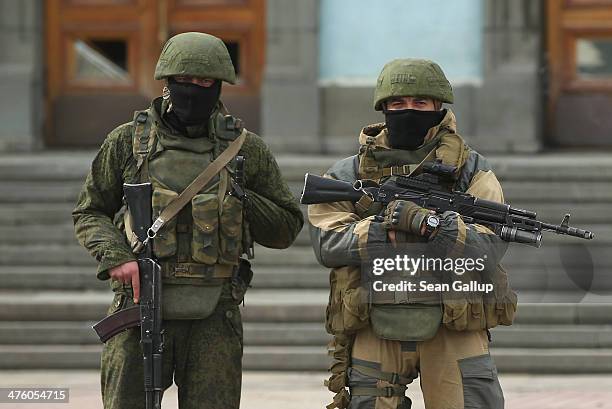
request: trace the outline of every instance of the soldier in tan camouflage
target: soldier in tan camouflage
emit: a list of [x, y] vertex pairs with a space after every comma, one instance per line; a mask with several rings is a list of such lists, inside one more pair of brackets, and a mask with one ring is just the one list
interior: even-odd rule
[[[336, 394], [328, 408], [373, 409], [409, 409], [411, 402], [405, 395], [408, 385], [419, 376], [426, 409], [502, 409], [504, 401], [495, 365], [489, 353], [488, 329], [498, 325], [511, 325], [516, 309], [516, 294], [509, 288], [506, 274], [497, 262], [505, 250], [503, 242], [487, 227], [466, 222], [454, 212], [437, 215], [408, 201], [398, 200], [391, 202], [385, 210], [365, 197], [355, 204], [344, 202], [310, 205], [308, 211], [314, 249], [320, 263], [331, 268], [329, 304], [327, 308], [326, 329], [333, 337], [330, 347], [334, 359], [327, 387]], [[353, 183], [360, 178], [379, 182], [402, 175], [417, 175], [420, 163], [435, 160], [457, 167], [456, 180], [450, 188], [489, 200], [503, 202], [502, 189], [486, 159], [468, 146], [458, 134], [454, 115], [450, 109], [442, 109], [442, 103], [453, 103], [453, 89], [439, 66], [428, 60], [402, 59], [389, 62], [382, 70], [376, 86], [374, 109], [384, 111], [385, 123], [366, 126], [359, 137], [361, 147], [358, 154], [335, 163], [324, 176]], [[362, 270], [368, 262], [370, 250], [417, 242], [442, 254], [462, 255], [467, 248], [477, 248], [483, 253], [497, 254], [497, 258], [487, 278], [494, 283], [494, 295], [479, 293], [434, 293], [428, 304], [399, 293], [392, 293], [390, 297], [377, 296], [362, 286]], [[483, 281], [477, 272], [469, 277]]]
[[[97, 278], [109, 281], [115, 294], [109, 314], [137, 303], [139, 296], [139, 270], [128, 240], [130, 228], [123, 221], [122, 183], [151, 182], [153, 187], [152, 205], [154, 218], [239, 136], [246, 136], [238, 154], [244, 157], [244, 200], [239, 199], [234, 185], [237, 169], [235, 159], [226, 166], [171, 220], [158, 232], [153, 243], [154, 256], [162, 267], [163, 287], [162, 307], [164, 336], [163, 387], [177, 383], [180, 409], [235, 409], [239, 407], [241, 390], [242, 326], [238, 305], [243, 295], [233, 285], [232, 275], [241, 255], [248, 251], [254, 241], [266, 247], [282, 249], [290, 246], [303, 225], [302, 213], [282, 177], [276, 161], [260, 137], [243, 129], [241, 122], [227, 113], [219, 99], [222, 81], [235, 84], [235, 72], [228, 52], [221, 39], [202, 33], [185, 33], [174, 36], [165, 44], [156, 68], [155, 79], [167, 81], [164, 96], [153, 100], [150, 108], [136, 113], [134, 122], [121, 125], [109, 134], [95, 157], [73, 213], [76, 235], [79, 241], [99, 263]], [[106, 409], [136, 409], [145, 407], [140, 329], [131, 328], [113, 337], [104, 346], [101, 361], [101, 383], [103, 402]]]

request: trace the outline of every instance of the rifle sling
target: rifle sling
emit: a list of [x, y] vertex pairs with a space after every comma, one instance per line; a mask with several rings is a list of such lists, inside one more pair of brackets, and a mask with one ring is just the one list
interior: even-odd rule
[[121, 310], [106, 317], [97, 323], [92, 327], [96, 332], [103, 343], [104, 343], [109, 339], [121, 332], [127, 329], [140, 325], [141, 320], [140, 313], [140, 306], [136, 305], [131, 307]]
[[241, 135], [236, 139], [197, 177], [192, 181], [190, 185], [171, 201], [163, 210], [154, 222], [149, 231], [149, 237], [154, 237], [157, 232], [162, 228], [165, 223], [175, 217], [178, 213], [195, 195], [237, 155], [245, 140], [247, 132], [243, 129]]

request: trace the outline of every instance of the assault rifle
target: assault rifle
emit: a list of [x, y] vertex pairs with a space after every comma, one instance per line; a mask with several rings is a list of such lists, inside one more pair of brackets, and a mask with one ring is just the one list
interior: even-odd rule
[[480, 199], [466, 193], [444, 189], [444, 185], [453, 184], [457, 168], [437, 162], [428, 162], [423, 165], [423, 173], [417, 177], [398, 176], [396, 180], [388, 180], [381, 185], [365, 180], [358, 180], [354, 183], [306, 174], [304, 186], [300, 200], [302, 204], [316, 204], [343, 201], [357, 202], [365, 195], [374, 201], [386, 205], [394, 200], [405, 200], [413, 202], [420, 206], [434, 211], [439, 214], [449, 211], [457, 212], [466, 223], [474, 223], [488, 226], [504, 241], [521, 243], [537, 247], [541, 247], [542, 231], [548, 231], [589, 240], [594, 238], [593, 233], [588, 231], [569, 226], [570, 214], [566, 214], [560, 225], [549, 224], [538, 220], [535, 212], [512, 207], [506, 204]]
[[135, 250], [137, 257], [140, 279], [140, 297], [139, 304], [119, 311], [105, 318], [93, 326], [101, 341], [104, 342], [126, 329], [140, 325], [144, 368], [144, 385], [146, 404], [146, 409], [161, 409], [162, 385], [162, 366], [163, 340], [161, 298], [161, 292], [162, 286], [160, 265], [152, 258], [152, 243], [148, 236], [148, 230], [152, 223], [152, 206], [151, 202], [152, 188], [150, 183], [134, 184], [125, 184], [124, 185], [124, 194], [131, 217], [132, 223], [132, 229], [140, 244]]

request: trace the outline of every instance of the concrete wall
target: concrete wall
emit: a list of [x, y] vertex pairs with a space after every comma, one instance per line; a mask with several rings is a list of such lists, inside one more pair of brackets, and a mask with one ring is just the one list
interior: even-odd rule
[[0, 125], [0, 151], [27, 151], [39, 148], [42, 144], [41, 140], [43, 91], [42, 75], [43, 69], [43, 56], [40, 44], [42, 40], [42, 2], [35, 0], [0, 0]]
[[483, 151], [520, 152], [534, 152], [542, 149], [542, 124], [544, 113], [544, 103], [541, 92], [542, 83], [545, 79], [545, 71], [542, 67], [543, 42], [544, 0], [485, 0], [486, 22], [484, 34], [485, 51], [483, 86], [477, 90], [475, 97], [475, 105], [477, 112], [476, 130], [469, 140]]

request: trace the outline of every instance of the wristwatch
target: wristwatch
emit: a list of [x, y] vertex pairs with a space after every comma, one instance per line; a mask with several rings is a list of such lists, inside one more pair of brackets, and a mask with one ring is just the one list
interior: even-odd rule
[[433, 214], [431, 214], [426, 217], [425, 222], [425, 237], [430, 237], [431, 234], [438, 228], [440, 224], [440, 220], [438, 216]]

